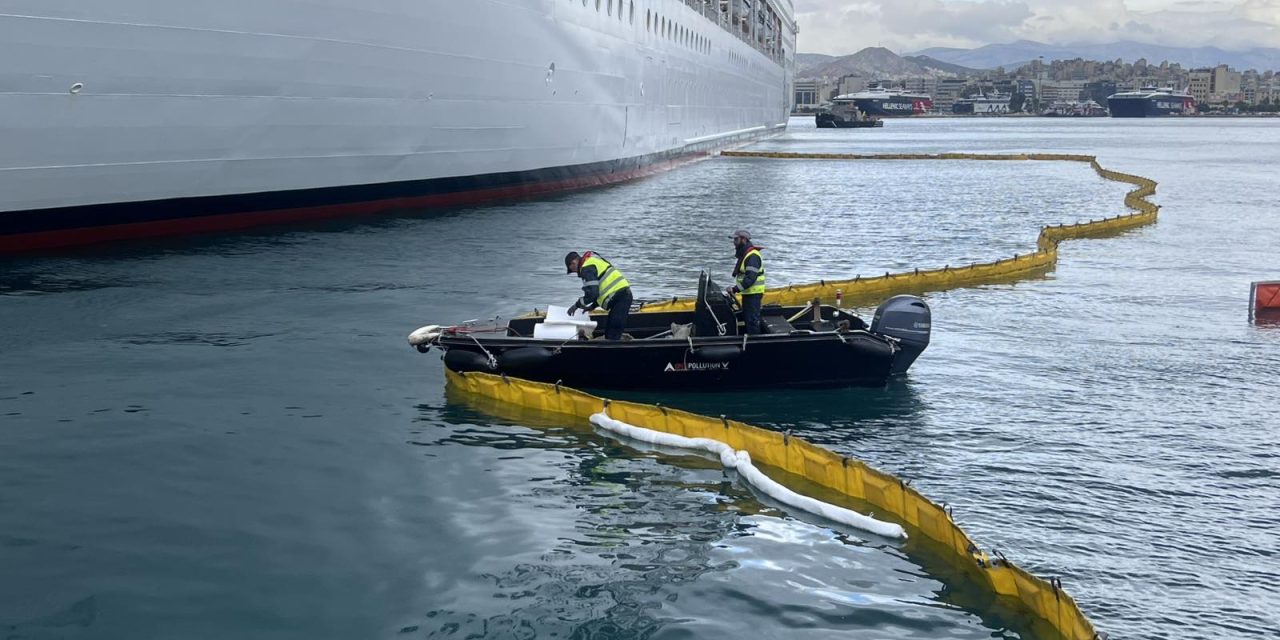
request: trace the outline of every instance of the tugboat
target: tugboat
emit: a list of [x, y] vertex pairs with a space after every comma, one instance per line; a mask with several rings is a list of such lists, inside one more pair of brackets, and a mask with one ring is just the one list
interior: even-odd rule
[[883, 120], [871, 117], [857, 107], [856, 101], [842, 97], [837, 97], [821, 111], [815, 115], [815, 123], [818, 128], [871, 128], [883, 126]]
[[545, 313], [514, 318], [504, 325], [485, 326], [471, 323], [445, 327], [433, 324], [410, 334], [408, 343], [424, 354], [434, 347], [444, 350], [444, 366], [461, 373], [477, 371], [580, 387], [608, 389], [725, 390], [757, 388], [884, 386], [891, 376], [903, 374], [930, 343], [931, 313], [926, 303], [916, 296], [902, 295], [888, 299], [878, 308], [870, 325], [849, 311], [815, 302], [802, 306], [765, 305], [762, 310], [763, 334], [743, 335], [740, 308], [702, 272], [694, 311], [644, 311], [642, 304], [630, 311], [625, 339], [613, 341], [600, 338], [594, 322], [564, 315], [555, 307]]

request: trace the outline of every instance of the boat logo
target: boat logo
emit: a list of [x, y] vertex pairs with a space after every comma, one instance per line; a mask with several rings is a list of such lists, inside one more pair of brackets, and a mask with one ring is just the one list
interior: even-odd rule
[[683, 362], [667, 363], [664, 372], [712, 371], [723, 371], [729, 368], [729, 362], [720, 361], [722, 362]]

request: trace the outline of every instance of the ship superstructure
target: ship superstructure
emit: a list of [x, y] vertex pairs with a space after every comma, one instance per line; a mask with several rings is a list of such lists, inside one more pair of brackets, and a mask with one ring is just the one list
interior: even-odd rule
[[952, 107], [952, 112], [956, 114], [973, 115], [1004, 115], [1010, 113], [1010, 106], [1011, 96], [996, 92], [988, 94], [981, 94], [973, 97], [957, 100]]

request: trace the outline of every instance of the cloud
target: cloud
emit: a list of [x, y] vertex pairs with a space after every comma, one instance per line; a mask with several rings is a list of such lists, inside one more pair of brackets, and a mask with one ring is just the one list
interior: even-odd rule
[[1280, 23], [1280, 0], [1247, 0], [1231, 9], [1231, 14], [1247, 20], [1270, 25], [1274, 27]]
[[1033, 15], [1026, 2], [995, 0], [984, 2], [944, 2], [940, 0], [898, 0], [883, 4], [881, 11], [881, 25], [895, 33], [915, 34], [919, 37], [958, 37], [978, 41], [1000, 41], [1014, 37], [1025, 21]]
[[1103, 43], [1125, 40], [1175, 46], [1215, 46], [1233, 51], [1256, 47], [1280, 47], [1280, 0], [1090, 0], [1086, 2], [1046, 0], [795, 0], [801, 51], [844, 55], [868, 46], [883, 46], [902, 53], [935, 46], [973, 47], [1025, 39], [1056, 44], [1079, 43]]
[[1157, 35], [1159, 30], [1149, 24], [1132, 20], [1121, 27], [1112, 22], [1111, 26], [1112, 30], [1119, 32], [1132, 33], [1139, 33]]

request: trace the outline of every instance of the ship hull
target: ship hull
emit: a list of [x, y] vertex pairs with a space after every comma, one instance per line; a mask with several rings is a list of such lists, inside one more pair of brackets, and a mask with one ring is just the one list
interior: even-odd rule
[[1187, 115], [1194, 112], [1194, 101], [1190, 98], [1161, 96], [1163, 97], [1116, 98], [1108, 99], [1108, 109], [1112, 117], [1134, 118], [1139, 117], [1159, 117], [1173, 115]]
[[847, 119], [837, 115], [829, 114], [817, 114], [815, 117], [815, 124], [816, 128], [872, 128], [883, 127], [883, 121], [876, 119]]
[[[0, 213], [0, 253], [20, 253], [123, 240], [224, 231], [343, 218], [529, 198], [607, 185], [642, 177], [707, 157], [720, 144], [710, 143], [648, 156], [582, 165], [493, 174], [390, 183], [133, 202], [95, 204], [31, 211]], [[767, 133], [763, 129], [729, 137], [725, 141], [749, 142]]]
[[899, 98], [880, 98], [858, 98], [854, 100], [856, 107], [870, 116], [896, 117], [918, 115], [926, 113], [932, 108], [932, 101], [927, 99], [907, 97]]
[[953, 105], [952, 110], [953, 114], [960, 115], [1006, 115], [1010, 113], [1008, 102], [958, 102]]
[[631, 179], [781, 130], [788, 118], [794, 32], [773, 50], [755, 48], [679, 0], [575, 4], [545, 0], [304, 3], [281, 0], [236, 0], [217, 12], [194, 12], [142, 0], [84, 3], [73, 0], [44, 0], [0, 17], [0, 57], [12, 62], [0, 70], [0, 84], [16, 89], [0, 93], [0, 223], [0, 251], [16, 251], [132, 237], [219, 229], [535, 195]]

